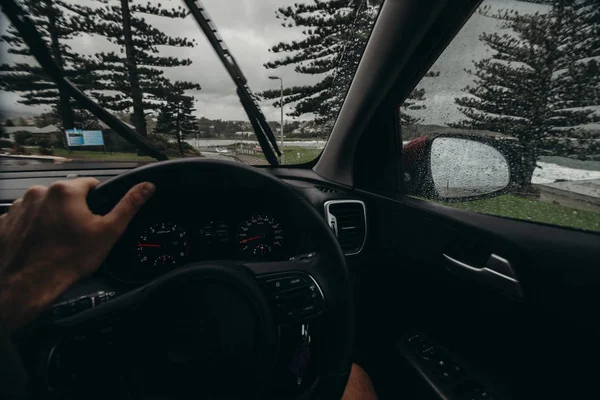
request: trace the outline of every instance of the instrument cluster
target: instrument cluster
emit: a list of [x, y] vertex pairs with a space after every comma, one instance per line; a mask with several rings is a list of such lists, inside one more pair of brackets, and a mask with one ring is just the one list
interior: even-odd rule
[[118, 279], [127, 282], [142, 282], [150, 280], [173, 269], [193, 262], [211, 260], [224, 259], [249, 261], [254, 260], [275, 260], [284, 259], [294, 246], [288, 246], [286, 242], [288, 238], [282, 222], [272, 212], [253, 212], [237, 217], [225, 214], [207, 218], [189, 218], [173, 215], [162, 218], [145, 217], [131, 226], [124, 238], [122, 239], [106, 262], [109, 274]]

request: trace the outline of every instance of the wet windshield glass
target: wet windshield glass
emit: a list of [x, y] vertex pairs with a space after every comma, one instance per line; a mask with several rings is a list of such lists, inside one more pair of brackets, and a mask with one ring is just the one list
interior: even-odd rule
[[[267, 163], [247, 115], [240, 103], [234, 83], [183, 1], [133, 0], [21, 0], [19, 4], [28, 12], [62, 73], [87, 95], [149, 140], [170, 158], [185, 157], [225, 158], [254, 165]], [[355, 72], [383, 0], [304, 1], [276, 0], [229, 1], [205, 0], [203, 4], [216, 30], [237, 62], [283, 152], [282, 162], [286, 164], [306, 163], [318, 156], [325, 144]], [[58, 89], [33, 57], [17, 31], [2, 13], [0, 53], [2, 57], [0, 71], [0, 160], [3, 165], [74, 161], [154, 161]]]

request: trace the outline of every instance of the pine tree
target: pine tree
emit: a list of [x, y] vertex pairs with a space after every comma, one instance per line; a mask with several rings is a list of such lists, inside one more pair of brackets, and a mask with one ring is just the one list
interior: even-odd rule
[[[323, 1], [315, 0], [314, 3], [300, 4], [276, 10], [276, 18], [283, 20], [282, 27], [303, 27], [304, 40], [288, 42], [280, 42], [269, 50], [275, 53], [293, 53], [280, 59], [264, 65], [268, 70], [295, 64], [295, 71], [302, 74], [322, 75], [321, 80], [315, 84], [292, 87], [284, 90], [284, 104], [296, 103], [289, 114], [293, 117], [313, 113], [319, 123], [332, 123], [339, 111], [359, 63], [380, 7], [383, 1], [379, 0], [331, 0]], [[416, 125], [421, 119], [410, 115], [410, 111], [425, 109], [425, 89], [415, 89], [401, 106], [400, 114], [402, 125]], [[269, 90], [261, 93], [264, 99], [279, 99], [280, 90]], [[435, 72], [429, 72], [426, 77], [434, 77], [440, 74]], [[279, 108], [279, 100], [272, 104]], [[324, 126], [326, 132], [330, 126]]]
[[[600, 0], [563, 0], [555, 2], [554, 7], [572, 9], [566, 28], [562, 32], [566, 37], [564, 50], [567, 67], [557, 75], [557, 107], [569, 113], [578, 109], [585, 118], [581, 124], [600, 122], [600, 113], [594, 113], [600, 104]], [[564, 155], [587, 159], [591, 154], [600, 154], [600, 136], [595, 136], [585, 125], [579, 126], [572, 126], [564, 123], [558, 127], [563, 131], [563, 138], [555, 139], [545, 143], [544, 147]]]
[[[304, 38], [297, 41], [278, 43], [269, 50], [275, 53], [292, 53], [278, 60], [264, 64], [267, 69], [274, 69], [294, 64], [296, 73], [321, 76], [320, 81], [313, 85], [297, 86], [285, 89], [285, 104], [296, 103], [289, 115], [295, 117], [312, 112], [320, 122], [333, 120], [337, 115], [361, 57], [382, 0], [315, 0], [314, 2], [279, 8], [276, 12], [276, 18], [283, 20], [282, 27], [302, 27]], [[280, 90], [269, 90], [260, 94], [264, 99], [279, 99]], [[279, 101], [273, 104], [279, 107]]]
[[[423, 103], [426, 98], [425, 96], [426, 92], [424, 88], [417, 87], [412, 91], [408, 97], [402, 104], [399, 110], [400, 114], [400, 121], [402, 126], [407, 127], [416, 125], [422, 121], [422, 118], [411, 115], [410, 111], [417, 111], [425, 109], [427, 107]], [[425, 76], [425, 78], [439, 77], [439, 72], [429, 71]]]
[[[195, 47], [195, 40], [168, 36], [145, 20], [145, 16], [149, 15], [181, 20], [187, 16], [187, 10], [180, 6], [168, 8], [161, 4], [141, 4], [141, 0], [95, 0], [100, 4], [97, 8], [79, 7], [83, 20], [84, 28], [86, 32], [103, 36], [119, 48], [117, 52], [100, 52], [95, 55], [95, 61], [91, 67], [101, 77], [93, 92], [94, 97], [105, 107], [114, 111], [124, 111], [133, 110], [133, 122], [137, 132], [143, 136], [147, 136], [146, 111], [159, 110], [164, 101], [164, 88], [170, 85], [168, 79], [164, 77], [164, 68], [191, 65], [191, 59], [159, 55], [159, 46], [182, 47]], [[196, 89], [200, 89], [199, 85], [192, 85]]]
[[168, 88], [168, 92], [165, 96], [166, 101], [159, 111], [155, 132], [176, 137], [179, 149], [180, 155], [184, 157], [183, 141], [188, 135], [198, 132], [198, 127], [196, 119], [193, 115], [194, 110], [194, 97], [185, 94], [185, 91], [194, 88], [187, 82], [182, 82], [178, 81]]
[[60, 121], [56, 113], [52, 112], [46, 112], [34, 117], [34, 123], [36, 127], [41, 128], [42, 128], [49, 125], [55, 125], [60, 123]]
[[[84, 59], [73, 51], [66, 42], [79, 34], [78, 26], [71, 20], [71, 15], [67, 9], [68, 4], [61, 0], [22, 0], [22, 6], [34, 23], [51, 52], [55, 62], [67, 77], [76, 84], [84, 88], [92, 79], [90, 72], [83, 67]], [[39, 105], [47, 105], [54, 109], [59, 116], [65, 129], [75, 127], [73, 105], [68, 94], [58, 89], [54, 83], [44, 72], [40, 66], [27, 60], [10, 64], [1, 64], [0, 69], [0, 88], [5, 91], [21, 93], [19, 103], [30, 106]], [[31, 57], [31, 52], [14, 27], [9, 26], [6, 32], [0, 39], [9, 46], [8, 53], [20, 56]]]
[[572, 1], [560, 0], [555, 2], [547, 13], [521, 14], [513, 10], [505, 10], [492, 14], [487, 6], [482, 9], [481, 14], [500, 20], [506, 33], [484, 33], [479, 38], [495, 53], [490, 57], [474, 63], [475, 69], [467, 72], [475, 76], [475, 86], [468, 86], [465, 90], [470, 96], [455, 99], [459, 109], [468, 119], [452, 126], [456, 127], [494, 131], [516, 138], [520, 146], [519, 175], [517, 184], [524, 187], [529, 185], [539, 156], [545, 151], [557, 152], [563, 150], [575, 128], [592, 120], [593, 112], [582, 107], [591, 104], [589, 98], [577, 103], [572, 95], [591, 82], [587, 73], [576, 78], [573, 71], [580, 71], [577, 60], [581, 38], [577, 30], [578, 9]]

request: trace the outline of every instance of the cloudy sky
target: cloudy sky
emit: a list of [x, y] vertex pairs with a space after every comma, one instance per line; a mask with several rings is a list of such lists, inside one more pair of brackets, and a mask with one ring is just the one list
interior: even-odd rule
[[[283, 28], [273, 12], [279, 7], [293, 4], [300, 0], [202, 0], [249, 82], [252, 90], [257, 92], [278, 87], [278, 81], [269, 80], [268, 76], [274, 74], [283, 77], [286, 86], [318, 82], [319, 76], [308, 76], [295, 73], [292, 66], [274, 71], [264, 69], [263, 64], [278, 57], [267, 50], [278, 42], [302, 38], [301, 30], [294, 28]], [[202, 86], [202, 90], [195, 92], [197, 115], [211, 118], [234, 119], [245, 119], [245, 114], [235, 94], [235, 87], [207, 40], [191, 16], [182, 21], [158, 17], [148, 17], [148, 21], [169, 35], [196, 39], [197, 45], [194, 49], [164, 48], [164, 54], [191, 58], [194, 64], [186, 67], [168, 68], [166, 74], [170, 78], [197, 82]], [[481, 59], [487, 52], [477, 38], [480, 33], [498, 29], [496, 21], [475, 14], [440, 58], [433, 69], [440, 72], [440, 78], [426, 80], [422, 83], [427, 91], [427, 123], [437, 124], [451, 122], [461, 117], [452, 101], [471, 80], [463, 70], [472, 66], [472, 60]], [[27, 107], [17, 104], [18, 94], [0, 92], [0, 109], [11, 114], [29, 114], [43, 111], [38, 107]], [[112, 45], [102, 38], [86, 36], [73, 40], [72, 48], [83, 53], [114, 49]], [[538, 6], [525, 4], [511, 0], [487, 0], [483, 2], [495, 8], [516, 8], [529, 11], [537, 10]], [[268, 101], [261, 105], [268, 119], [278, 120], [280, 111], [272, 107]], [[6, 45], [0, 43], [0, 54], [3, 63], [14, 60], [6, 51]], [[88, 3], [91, 0], [70, 0], [79, 4]], [[6, 26], [6, 19], [2, 14], [2, 31]], [[157, 3], [161, 0], [148, 0], [152, 3]]]

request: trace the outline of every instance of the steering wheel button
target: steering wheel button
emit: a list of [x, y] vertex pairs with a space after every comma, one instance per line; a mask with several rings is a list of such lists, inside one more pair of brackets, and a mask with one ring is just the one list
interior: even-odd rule
[[307, 305], [302, 308], [300, 314], [304, 316], [307, 315], [312, 314], [317, 312], [317, 306], [313, 304], [309, 305]]
[[432, 357], [436, 354], [436, 350], [435, 347], [427, 344], [424, 344], [419, 351], [419, 354], [424, 358], [428, 359]]
[[270, 280], [269, 280], [264, 283], [264, 288], [273, 293], [279, 292], [279, 291], [283, 290], [282, 287], [282, 280], [278, 278]]
[[94, 301], [95, 305], [98, 305], [102, 303], [106, 302], [112, 298], [115, 294], [115, 292], [105, 292], [101, 291], [103, 292], [98, 292], [98, 294], [94, 297]]
[[309, 284], [308, 279], [302, 276], [288, 276], [286, 277], [280, 277], [276, 278], [266, 281], [264, 285], [266, 289], [272, 293], [277, 293], [303, 287]]
[[309, 282], [306, 277], [300, 276], [296, 276], [294, 277], [288, 278], [288, 280], [287, 284], [289, 288], [295, 288], [304, 286], [308, 284]]

